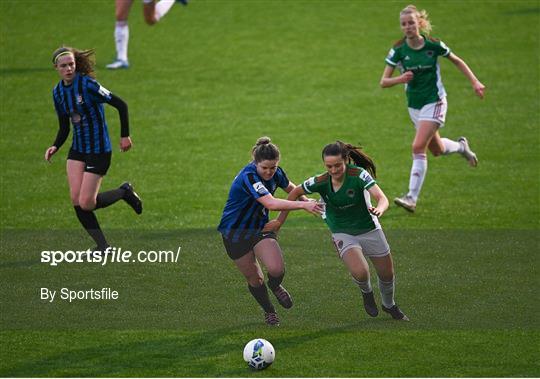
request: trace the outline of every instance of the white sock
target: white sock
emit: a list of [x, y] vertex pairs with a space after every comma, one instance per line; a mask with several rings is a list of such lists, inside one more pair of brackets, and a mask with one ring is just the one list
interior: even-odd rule
[[156, 20], [160, 20], [171, 8], [174, 4], [176, 0], [160, 0], [155, 6], [155, 16]]
[[463, 145], [458, 142], [451, 140], [447, 138], [441, 138], [445, 150], [443, 154], [446, 155], [456, 153], [462, 153], [463, 151]]
[[379, 277], [378, 282], [379, 288], [381, 295], [381, 301], [383, 305], [387, 308], [390, 308], [395, 305], [394, 298], [395, 285], [395, 281], [393, 278], [392, 281], [388, 282], [382, 281]]
[[352, 280], [356, 283], [363, 293], [368, 293], [372, 292], [372, 288], [371, 283], [369, 278], [365, 281], [360, 281], [353, 277]]
[[118, 60], [128, 61], [127, 55], [128, 49], [129, 33], [129, 29], [127, 21], [117, 21], [116, 23], [114, 35], [116, 47], [117, 57]]
[[427, 170], [427, 154], [413, 154], [413, 162], [410, 175], [409, 187], [409, 191], [407, 196], [410, 196], [416, 203], [423, 184]]

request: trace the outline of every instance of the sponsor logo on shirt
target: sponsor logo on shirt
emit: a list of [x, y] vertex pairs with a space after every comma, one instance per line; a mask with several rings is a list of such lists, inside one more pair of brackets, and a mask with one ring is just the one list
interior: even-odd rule
[[105, 97], [110, 97], [111, 92], [102, 86], [100, 84], [98, 91], [99, 94]]
[[416, 71], [426, 70], [431, 68], [434, 66], [432, 65], [418, 65], [416, 66], [406, 67], [407, 70]]
[[268, 192], [265, 186], [260, 182], [257, 182], [253, 184], [253, 187], [256, 192], [261, 195], [266, 195]]
[[311, 186], [315, 184], [315, 177], [312, 177], [308, 179], [304, 182], [304, 187], [306, 187], [306, 188]]
[[405, 56], [404, 60], [410, 60], [410, 58], [407, 54], [407, 56]]
[[362, 180], [367, 184], [373, 181], [373, 179], [370, 174], [366, 171], [362, 171], [359, 176], [361, 180]]

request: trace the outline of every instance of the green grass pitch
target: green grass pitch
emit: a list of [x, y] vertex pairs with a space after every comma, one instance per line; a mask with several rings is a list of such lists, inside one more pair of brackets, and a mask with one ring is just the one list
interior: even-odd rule
[[[246, 290], [244, 281], [225, 254], [216, 227], [233, 177], [249, 159], [249, 150], [257, 138], [267, 134], [282, 148], [282, 165], [295, 183], [323, 170], [319, 150], [336, 139], [362, 144], [378, 165], [379, 184], [390, 199], [406, 191], [410, 166], [410, 146], [414, 132], [408, 118], [402, 87], [383, 90], [378, 86], [388, 48], [400, 37], [398, 12], [409, 3], [393, 1], [324, 1], [192, 0], [187, 8], [176, 5], [156, 27], [144, 25], [141, 2], [135, 0], [130, 16], [130, 70], [110, 72], [103, 67], [114, 58], [114, 1], [10, 1], [0, 1], [0, 129], [1, 133], [0, 376], [281, 377], [375, 377], [420, 376], [539, 377], [539, 281], [540, 5], [537, 1], [419, 1], [416, 6], [427, 9], [435, 26], [433, 33], [466, 61], [487, 87], [486, 100], [476, 98], [466, 79], [449, 61], [441, 60], [442, 78], [448, 93], [449, 109], [442, 135], [454, 138], [467, 135], [481, 162], [474, 170], [460, 157], [429, 158], [429, 170], [416, 215], [392, 206], [381, 220], [392, 247], [397, 275], [396, 300], [411, 319], [411, 323], [397, 323], [383, 315], [371, 320], [362, 310], [361, 299], [333, 250], [322, 221], [300, 212], [292, 215], [279, 236], [287, 267], [286, 285], [296, 302], [292, 310], [279, 310], [283, 325], [272, 329], [263, 325], [261, 312]], [[112, 188], [129, 178], [145, 201], [145, 212], [138, 218], [123, 204], [96, 212], [102, 227], [113, 243], [129, 250], [182, 248], [177, 264], [66, 264], [53, 267], [38, 262], [41, 250], [87, 249], [91, 243], [78, 224], [70, 205], [64, 164], [69, 140], [49, 165], [42, 160], [45, 149], [52, 143], [58, 127], [50, 93], [58, 78], [50, 63], [51, 52], [61, 44], [97, 49], [98, 81], [128, 102], [134, 147], [129, 153], [118, 153], [119, 125], [115, 110], [107, 107], [108, 122], [114, 145], [113, 164], [101, 188]], [[122, 296], [115, 302], [50, 303], [39, 300], [39, 288], [117, 288]], [[242, 360], [243, 345], [256, 336], [270, 340], [276, 348], [276, 361], [268, 370], [253, 373]]]

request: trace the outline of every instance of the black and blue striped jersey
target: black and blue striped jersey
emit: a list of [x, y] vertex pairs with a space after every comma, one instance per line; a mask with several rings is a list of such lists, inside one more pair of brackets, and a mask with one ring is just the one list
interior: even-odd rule
[[269, 211], [256, 199], [269, 194], [273, 195], [278, 187], [285, 189], [289, 186], [289, 180], [285, 172], [281, 167], [278, 167], [273, 177], [269, 181], [264, 180], [258, 175], [255, 163], [251, 162], [243, 168], [233, 181], [218, 229], [222, 233], [224, 237], [234, 242], [248, 239], [260, 232], [269, 219], [268, 215]]
[[59, 117], [68, 116], [73, 126], [73, 137], [71, 149], [81, 153], [106, 153], [112, 151], [107, 125], [105, 118], [103, 103], [111, 100], [111, 93], [94, 79], [88, 76], [76, 73], [74, 80], [70, 85], [65, 85], [62, 80], [57, 84], [53, 90], [53, 98], [56, 111]]

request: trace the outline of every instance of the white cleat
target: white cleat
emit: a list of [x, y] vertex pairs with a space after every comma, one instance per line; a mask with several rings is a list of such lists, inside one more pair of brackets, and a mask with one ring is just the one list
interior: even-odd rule
[[458, 142], [462, 145], [463, 149], [461, 153], [462, 156], [469, 162], [470, 166], [475, 167], [478, 165], [478, 160], [476, 154], [470, 149], [467, 138], [465, 137], [460, 137], [459, 139], [458, 137]]
[[405, 196], [401, 197], [398, 197], [394, 199], [394, 203], [399, 206], [404, 208], [405, 209], [410, 212], [415, 212], [416, 206], [416, 202], [409, 196]]
[[113, 69], [111, 70], [121, 69], [125, 69], [129, 68], [129, 64], [128, 61], [120, 60], [115, 60], [115, 61], [107, 65], [106, 66], [107, 69]]

